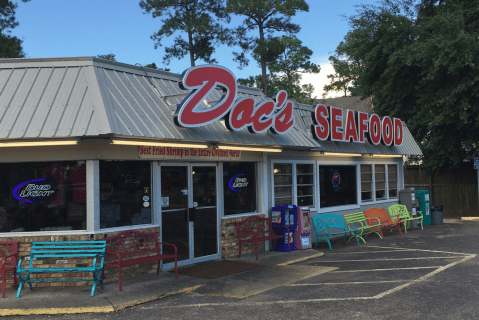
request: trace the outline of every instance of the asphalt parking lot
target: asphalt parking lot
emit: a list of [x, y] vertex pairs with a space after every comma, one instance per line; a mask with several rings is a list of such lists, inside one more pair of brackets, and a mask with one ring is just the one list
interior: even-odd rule
[[[352, 241], [344, 246], [338, 241], [333, 243], [333, 251], [328, 251], [325, 245], [318, 248], [326, 255], [291, 265], [300, 268], [323, 268], [329, 272], [320, 273], [291, 283], [278, 283], [270, 289], [239, 298], [228, 296], [215, 291], [215, 282], [209, 283], [209, 289], [201, 288], [191, 292], [136, 306], [116, 313], [55, 316], [36, 316], [35, 319], [53, 319], [57, 318], [76, 319], [129, 319], [134, 317], [147, 319], [273, 319], [289, 317], [299, 319], [462, 319], [479, 319], [479, 256], [478, 241], [479, 222], [448, 221], [444, 225], [428, 226], [423, 229], [409, 229], [407, 234], [399, 235], [396, 231], [387, 235], [382, 240], [374, 235], [367, 239], [367, 243], [358, 246]], [[252, 271], [244, 276], [255, 277]], [[217, 284], [222, 283], [219, 277]]]

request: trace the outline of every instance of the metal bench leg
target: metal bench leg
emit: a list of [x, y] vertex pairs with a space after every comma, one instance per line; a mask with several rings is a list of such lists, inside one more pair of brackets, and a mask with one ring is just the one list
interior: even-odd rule
[[2, 298], [5, 298], [6, 281], [6, 272], [3, 272], [2, 275]]

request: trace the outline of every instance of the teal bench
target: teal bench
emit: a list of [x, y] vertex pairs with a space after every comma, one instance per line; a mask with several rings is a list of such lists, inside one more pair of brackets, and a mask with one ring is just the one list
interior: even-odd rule
[[[19, 298], [24, 283], [27, 282], [32, 291], [32, 282], [48, 282], [71, 281], [93, 281], [91, 296], [94, 297], [94, 292], [98, 282], [103, 290], [103, 284], [101, 277], [103, 266], [106, 247], [106, 241], [65, 241], [61, 242], [33, 242], [30, 254], [19, 259], [17, 273], [20, 281], [17, 293], [17, 298]], [[77, 278], [53, 277], [51, 278], [35, 277], [35, 279], [31, 279], [31, 274], [56, 273], [88, 273], [92, 272], [92, 277], [88, 278]], [[48, 268], [43, 267], [45, 264], [34, 263], [35, 260], [48, 260], [54, 263], [48, 263]], [[29, 259], [28, 267], [22, 269], [21, 266], [23, 260], [28, 257]]]
[[329, 237], [340, 234], [344, 234], [343, 244], [345, 243], [347, 235], [350, 233], [355, 236], [358, 246], [359, 244], [359, 240], [357, 234], [360, 231], [354, 228], [347, 229], [342, 216], [337, 214], [327, 214], [320, 214], [312, 218], [312, 222], [316, 233], [316, 247], [317, 249], [318, 243], [321, 239], [327, 242], [330, 250], [332, 249]]

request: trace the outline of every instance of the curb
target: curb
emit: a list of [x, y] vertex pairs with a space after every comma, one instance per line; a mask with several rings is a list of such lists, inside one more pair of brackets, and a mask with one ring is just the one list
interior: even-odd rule
[[198, 288], [202, 286], [203, 284], [198, 285], [174, 291], [164, 294], [160, 294], [145, 298], [131, 301], [121, 304], [117, 306], [93, 307], [64, 308], [47, 308], [25, 309], [0, 309], [0, 316], [29, 315], [47, 315], [70, 314], [93, 313], [106, 313], [118, 311], [122, 310], [126, 308], [149, 302], [161, 299], [180, 294], [187, 293]]
[[461, 220], [466, 221], [479, 221], [479, 217], [462, 217]]

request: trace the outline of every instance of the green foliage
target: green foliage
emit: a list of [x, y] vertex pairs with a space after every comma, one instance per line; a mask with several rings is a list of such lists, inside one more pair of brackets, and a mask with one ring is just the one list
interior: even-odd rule
[[329, 59], [336, 73], [327, 75], [327, 78], [330, 79], [330, 84], [323, 87], [324, 92], [323, 94], [323, 98], [326, 98], [328, 92], [344, 92], [344, 97], [351, 95], [351, 91], [353, 88], [357, 79], [357, 75], [359, 66], [353, 62], [342, 60], [334, 56], [330, 56]]
[[22, 41], [16, 37], [0, 33], [0, 59], [7, 58], [21, 58], [25, 57], [25, 53], [24, 53], [21, 45]]
[[[235, 36], [237, 43], [242, 50], [239, 52], [234, 52], [235, 60], [241, 68], [250, 64], [246, 53], [253, 52], [253, 58], [257, 61], [261, 68], [262, 72], [263, 91], [266, 95], [268, 91], [267, 70], [266, 70], [268, 62], [276, 60], [279, 55], [284, 51], [281, 40], [273, 36], [275, 32], [283, 32], [289, 34], [294, 34], [300, 31], [299, 25], [291, 23], [291, 18], [295, 15], [297, 11], [308, 11], [309, 7], [304, 0], [227, 0], [226, 12], [246, 17], [243, 22], [235, 31]], [[257, 29], [257, 37], [251, 34]]]
[[359, 6], [357, 15], [348, 18], [352, 29], [337, 48], [337, 54], [344, 55], [361, 66], [355, 85], [355, 91], [363, 96], [374, 94], [373, 103], [377, 114], [394, 116], [406, 121], [409, 129], [423, 150], [423, 167], [430, 173], [459, 167], [461, 163], [479, 155], [478, 145], [479, 137], [479, 3], [475, 0], [451, 0], [395, 1], [382, 1], [381, 6]]
[[169, 72], [171, 70], [168, 68], [161, 68], [157, 67], [156, 63], [154, 62], [151, 63], [144, 66], [144, 67], [153, 69], [165, 71]]
[[[312, 96], [315, 87], [311, 84], [300, 85], [301, 75], [296, 73], [293, 77], [292, 85], [289, 86], [287, 78], [283, 75], [273, 75], [271, 74], [267, 76], [268, 90], [266, 95], [269, 97], [273, 97], [275, 92], [281, 90], [285, 90], [288, 94], [288, 99], [293, 99], [299, 103], [308, 104], [313, 104], [316, 98]], [[264, 90], [262, 75], [258, 75], [256, 76], [251, 76], [245, 79], [238, 79], [238, 84], [251, 87], [258, 88]]]
[[[23, 41], [18, 38], [14, 36], [9, 35], [10, 29], [12, 29], [19, 25], [19, 24], [15, 17], [15, 11], [19, 4], [13, 2], [9, 0], [2, 0], [0, 3], [0, 58], [20, 58], [25, 57], [25, 53], [24, 53], [21, 45]], [[28, 2], [30, 0], [21, 0], [24, 2]]]
[[97, 58], [107, 60], [113, 61], [117, 61], [115, 57], [116, 57], [116, 55], [111, 53], [109, 54], [102, 55], [100, 54], [95, 57]]
[[[212, 57], [216, 46], [220, 44], [232, 44], [233, 42], [229, 30], [221, 25], [218, 21], [224, 21], [229, 22], [230, 18], [225, 12], [225, 7], [224, 0], [141, 0], [139, 5], [147, 13], [151, 13], [153, 18], [162, 17], [161, 21], [162, 25], [160, 29], [150, 37], [155, 41], [155, 49], [162, 46], [162, 40], [176, 35], [173, 45], [165, 48], [165, 55], [163, 59], [164, 64], [169, 64], [172, 59], [181, 59], [189, 54], [191, 66], [195, 66], [196, 60], [202, 60], [208, 63], [218, 63]], [[186, 33], [186, 39], [181, 35]]]
[[302, 41], [292, 36], [281, 36], [280, 42], [284, 48], [281, 54], [277, 55], [275, 60], [269, 62], [268, 67], [272, 74], [281, 74], [284, 76], [287, 83], [287, 87], [291, 89], [294, 82], [299, 82], [300, 77], [297, 76], [301, 73], [320, 73], [320, 66], [315, 64], [310, 61], [311, 56], [313, 52], [307, 47], [302, 45]]

